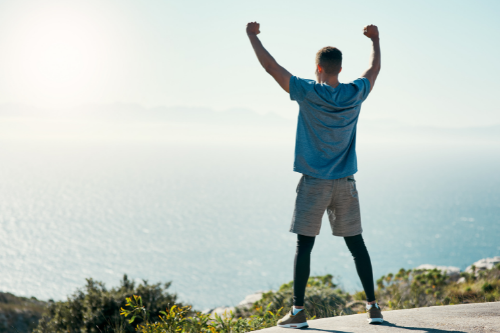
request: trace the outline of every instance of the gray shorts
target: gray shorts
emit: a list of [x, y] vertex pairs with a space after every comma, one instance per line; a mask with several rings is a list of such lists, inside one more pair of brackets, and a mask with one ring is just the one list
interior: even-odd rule
[[307, 236], [315, 236], [319, 234], [322, 220], [325, 210], [327, 211], [333, 235], [345, 237], [358, 235], [362, 233], [359, 199], [354, 176], [350, 176], [338, 179], [328, 180], [315, 178], [304, 174], [301, 178], [297, 187], [297, 194], [295, 206], [290, 232]]

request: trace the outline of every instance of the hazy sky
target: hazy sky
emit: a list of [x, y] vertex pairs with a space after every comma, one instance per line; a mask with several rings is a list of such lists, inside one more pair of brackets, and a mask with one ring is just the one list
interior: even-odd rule
[[85, 104], [132, 103], [144, 106], [199, 106], [219, 110], [246, 108], [262, 113], [273, 112], [289, 117], [296, 117], [297, 107], [270, 77], [260, 68], [245, 34], [245, 23], [255, 20], [261, 23], [261, 40], [274, 57], [294, 75], [313, 79], [315, 51], [330, 44], [340, 48], [344, 55], [343, 71], [339, 79], [344, 82], [356, 79], [367, 66], [371, 42], [361, 34], [363, 26], [370, 23], [378, 25], [381, 33], [382, 71], [373, 92], [363, 108], [364, 117], [374, 119], [389, 119], [410, 123], [443, 126], [483, 126], [500, 123], [500, 109], [496, 100], [500, 90], [498, 56], [500, 52], [499, 1], [282, 1], [189, 0], [181, 1], [94, 0], [76, 1], [0, 0], [0, 104], [22, 104], [45, 108], [69, 108]]

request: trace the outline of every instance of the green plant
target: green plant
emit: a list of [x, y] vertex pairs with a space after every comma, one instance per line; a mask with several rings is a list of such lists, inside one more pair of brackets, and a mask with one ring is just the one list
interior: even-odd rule
[[145, 321], [136, 326], [136, 332], [145, 333], [201, 333], [205, 332], [216, 333], [241, 333], [271, 327], [276, 325], [280, 315], [281, 309], [274, 313], [269, 310], [271, 304], [268, 305], [263, 313], [259, 316], [253, 316], [249, 318], [237, 318], [235, 312], [225, 313], [221, 316], [215, 313], [213, 319], [208, 315], [199, 313], [191, 314], [191, 306], [179, 307], [175, 305], [165, 311], [161, 311], [157, 322], [151, 322], [150, 316], [147, 309], [142, 304], [141, 296], [135, 296], [126, 300], [128, 309], [122, 309], [121, 314], [126, 317], [132, 316], [128, 323], [133, 323], [135, 319], [141, 318]]
[[204, 314], [200, 312], [197, 312], [196, 314], [191, 317], [187, 318], [188, 328], [188, 332], [193, 333], [205, 332], [209, 332], [209, 323], [211, 319], [209, 314]]
[[436, 269], [432, 270], [418, 270], [408, 271], [401, 269], [391, 280], [384, 276], [377, 281], [378, 288], [377, 293], [377, 299], [381, 305], [393, 309], [398, 309], [437, 305], [443, 305], [500, 300], [500, 267], [495, 267], [491, 269], [483, 271], [476, 276], [474, 273], [461, 273], [461, 277], [465, 278], [465, 283], [458, 283]]
[[[87, 278], [87, 283], [83, 288], [78, 290], [65, 301], [51, 303], [48, 308], [47, 313], [42, 317], [33, 333], [69, 333], [77, 332], [96, 333], [117, 332], [130, 333], [135, 331], [134, 327], [120, 317], [120, 309], [126, 306], [127, 298], [137, 295], [141, 295], [141, 299], [144, 305], [153, 316], [157, 316], [161, 310], [165, 309], [170, 304], [178, 304], [176, 295], [166, 292], [171, 283], [160, 284], [160, 283], [150, 285], [146, 280], [137, 285], [125, 275], [117, 288], [107, 289], [103, 283]], [[137, 318], [136, 323], [142, 322], [143, 318]]]
[[128, 323], [133, 323], [136, 318], [137, 317], [146, 322], [148, 322], [150, 313], [146, 309], [143, 305], [142, 301], [142, 297], [136, 295], [132, 295], [134, 296], [126, 298], [126, 306], [132, 308], [132, 310], [127, 310], [123, 308], [120, 309], [120, 314], [126, 317], [130, 315], [132, 316]]
[[[310, 277], [308, 281], [305, 298], [305, 308], [309, 318], [321, 318], [341, 315], [355, 313], [351, 308], [347, 306], [347, 302], [352, 300], [352, 296], [337, 287], [333, 280], [333, 275], [327, 275]], [[260, 315], [260, 311], [266, 306], [270, 306], [268, 310], [274, 313], [280, 309], [289, 309], [292, 307], [293, 287], [293, 281], [282, 285], [277, 292], [271, 291], [263, 294], [262, 299], [255, 303], [251, 309], [237, 309], [237, 316], [248, 317], [254, 315]]]

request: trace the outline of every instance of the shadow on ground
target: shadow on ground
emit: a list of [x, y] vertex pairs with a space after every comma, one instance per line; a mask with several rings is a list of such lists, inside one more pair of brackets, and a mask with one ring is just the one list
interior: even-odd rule
[[[411, 331], [420, 331], [428, 333], [443, 333], [447, 332], [462, 333], [466, 333], [468, 332], [453, 330], [446, 330], [434, 328], [414, 327], [405, 326], [401, 326], [391, 323], [387, 321], [384, 321], [384, 323], [376, 326], [378, 326], [391, 327], [399, 329], [403, 329]], [[353, 333], [351, 332], [342, 331], [338, 330], [333, 330], [335, 329], [330, 330], [315, 328], [304, 328], [303, 331], [318, 332], [344, 333]]]
[[403, 326], [399, 326], [395, 324], [385, 321], [384, 320], [383, 326], [404, 329], [412, 331], [423, 331], [431, 333], [440, 333], [449, 332], [462, 333], [466, 333], [468, 332], [453, 330], [446, 330], [434, 328], [415, 327]]

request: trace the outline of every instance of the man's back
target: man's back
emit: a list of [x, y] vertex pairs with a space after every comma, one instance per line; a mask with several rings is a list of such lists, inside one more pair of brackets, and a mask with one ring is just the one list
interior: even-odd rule
[[355, 148], [356, 140], [356, 126], [362, 102], [366, 99], [370, 91], [370, 82], [364, 77], [347, 84], [339, 84], [334, 88], [326, 84], [320, 84], [312, 80], [307, 80], [292, 76], [290, 80], [290, 98], [298, 102], [300, 108], [297, 131], [295, 155], [294, 171], [318, 178], [325, 179], [336, 179], [357, 173], [357, 164]]

